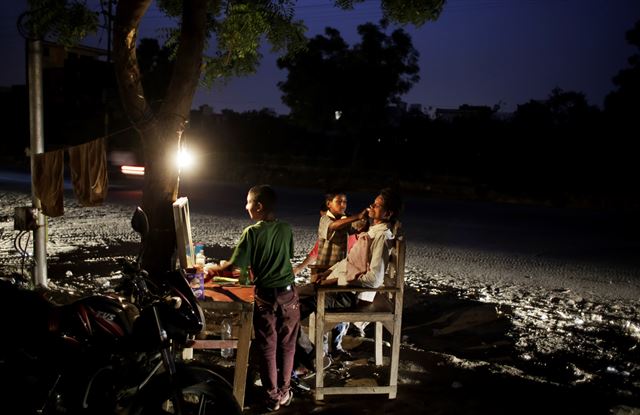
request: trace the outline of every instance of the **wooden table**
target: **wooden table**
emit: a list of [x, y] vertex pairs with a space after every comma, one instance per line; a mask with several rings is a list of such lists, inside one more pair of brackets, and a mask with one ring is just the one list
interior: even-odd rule
[[207, 311], [226, 313], [239, 313], [239, 319], [233, 321], [233, 326], [238, 328], [237, 340], [196, 340], [192, 348], [197, 349], [212, 349], [233, 348], [237, 349], [235, 364], [233, 388], [234, 395], [241, 408], [243, 408], [249, 355], [252, 333], [252, 326], [255, 292], [255, 286], [224, 285], [205, 283], [205, 299], [200, 301], [202, 308]]

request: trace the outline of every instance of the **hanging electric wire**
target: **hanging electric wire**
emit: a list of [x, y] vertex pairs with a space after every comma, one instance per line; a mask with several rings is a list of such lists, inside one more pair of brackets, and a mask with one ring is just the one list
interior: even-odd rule
[[[31, 258], [31, 256], [28, 251], [28, 245], [30, 240], [31, 232], [27, 230], [22, 230], [24, 231], [20, 231], [14, 239], [14, 248], [19, 254], [21, 258], [21, 265], [20, 274], [25, 280], [30, 279], [25, 274], [25, 264], [27, 260]], [[23, 244], [23, 239], [26, 234], [26, 240]]]

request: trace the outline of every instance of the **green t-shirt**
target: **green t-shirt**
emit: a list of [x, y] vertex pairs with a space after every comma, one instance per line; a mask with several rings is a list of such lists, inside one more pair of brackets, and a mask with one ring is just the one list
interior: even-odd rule
[[278, 288], [294, 283], [294, 277], [291, 262], [293, 254], [293, 236], [290, 226], [286, 223], [276, 220], [271, 221], [260, 221], [245, 228], [230, 260], [235, 266], [242, 267], [251, 266], [254, 277], [254, 285], [263, 288]]

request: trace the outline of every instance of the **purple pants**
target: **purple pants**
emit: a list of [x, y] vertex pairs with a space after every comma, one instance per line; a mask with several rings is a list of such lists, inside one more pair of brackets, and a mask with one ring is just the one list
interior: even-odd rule
[[295, 287], [274, 289], [257, 289], [253, 319], [255, 335], [255, 344], [259, 352], [260, 360], [260, 366], [259, 370], [262, 384], [270, 400], [275, 401], [281, 399], [289, 390], [297, 337], [300, 325], [300, 311], [297, 291]]

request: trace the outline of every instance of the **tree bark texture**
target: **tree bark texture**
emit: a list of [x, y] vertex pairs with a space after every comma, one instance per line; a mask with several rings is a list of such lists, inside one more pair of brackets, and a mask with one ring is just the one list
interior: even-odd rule
[[190, 112], [192, 102], [200, 77], [206, 34], [206, 12], [207, 0], [184, 0], [180, 39], [174, 69], [165, 99], [157, 112], [153, 112], [144, 94], [136, 52], [136, 40], [139, 25], [152, 0], [119, 0], [117, 7], [114, 28], [113, 59], [121, 99], [125, 110], [133, 126], [141, 137], [145, 162], [145, 179], [142, 206], [149, 218], [150, 232], [146, 240], [145, 255], [142, 266], [153, 275], [172, 269], [175, 263], [176, 240], [172, 206], [178, 195], [178, 169], [175, 159], [180, 143], [180, 139]]

